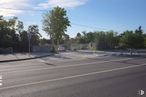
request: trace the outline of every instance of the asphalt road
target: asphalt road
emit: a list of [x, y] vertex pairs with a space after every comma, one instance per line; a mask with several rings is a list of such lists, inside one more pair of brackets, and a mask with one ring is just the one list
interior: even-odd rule
[[0, 63], [0, 74], [2, 77], [2, 81], [0, 81], [4, 84], [0, 87], [0, 97], [146, 97], [146, 94], [142, 96], [139, 96], [137, 91], [142, 90], [146, 91], [146, 58], [137, 58], [119, 57], [105, 56], [105, 57], [90, 59], [64, 62], [56, 63], [45, 63], [45, 61], [37, 60], [33, 60], [18, 62], [4, 63]]

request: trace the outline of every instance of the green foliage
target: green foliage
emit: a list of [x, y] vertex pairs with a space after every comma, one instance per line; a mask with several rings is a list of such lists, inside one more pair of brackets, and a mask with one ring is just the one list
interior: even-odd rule
[[16, 29], [19, 33], [19, 34], [23, 31], [24, 27], [24, 26], [22, 21], [18, 21], [18, 24], [16, 26], [17, 28]]
[[137, 49], [144, 48], [144, 37], [142, 29], [141, 31], [141, 27], [140, 25], [139, 29], [135, 30], [135, 32], [131, 31], [125, 31], [121, 36], [120, 42], [120, 46], [124, 48], [132, 48]]
[[[118, 42], [116, 33], [112, 31], [106, 32], [100, 31], [102, 32], [93, 32], [85, 33], [87, 32], [82, 32], [83, 34], [82, 35], [79, 33], [78, 32], [76, 37], [77, 43], [81, 43], [85, 44], [89, 43], [87, 44], [96, 44], [96, 48], [100, 50], [111, 49], [115, 48], [116, 45], [117, 47]], [[93, 49], [95, 49], [95, 45], [93, 45]], [[91, 48], [90, 46], [89, 48]]]
[[[16, 52], [21, 51], [21, 52], [28, 51], [28, 36], [27, 31], [24, 31], [23, 28], [24, 28], [23, 23], [22, 21], [18, 21], [17, 25], [16, 23], [17, 21], [17, 17], [14, 17], [7, 20], [3, 18], [5, 17], [1, 16], [0, 17], [0, 48], [4, 50], [1, 51], [3, 51], [8, 48], [11, 48], [11, 52], [12, 50]], [[38, 27], [37, 25], [34, 25], [30, 26], [30, 29], [32, 33], [36, 33], [32, 35], [32, 41], [31, 39], [32, 43], [39, 45], [38, 44], [38, 43], [40, 35], [38, 32], [39, 30], [38, 31]]]
[[42, 39], [40, 39], [40, 45], [45, 45], [49, 43], [49, 40], [48, 40], [44, 38]]
[[87, 32], [83, 31], [82, 33], [77, 33], [76, 37], [74, 38], [70, 38], [65, 32], [67, 31], [67, 27], [70, 26], [70, 21], [69, 21], [67, 16], [66, 11], [64, 8], [56, 7], [51, 10], [51, 11], [44, 14], [43, 19], [43, 30], [49, 34], [50, 38], [49, 40], [44, 39], [40, 39], [41, 35], [39, 32], [39, 28], [38, 25], [31, 25], [28, 27], [28, 31], [24, 31], [24, 26], [22, 21], [19, 21], [17, 17], [14, 17], [7, 20], [2, 16], [0, 16], [0, 52], [11, 51], [9, 52], [15, 51], [19, 51], [24, 52], [28, 51], [28, 47], [29, 39], [30, 37], [31, 45], [31, 46], [36, 45], [44, 45], [47, 43], [52, 43], [52, 50], [56, 52], [58, 51], [58, 46], [61, 42], [65, 47], [66, 48], [71, 49], [71, 46], [74, 46], [74, 49], [89, 49], [96, 50], [94, 49], [104, 50], [108, 50], [117, 48], [121, 48], [128, 49], [126, 48], [137, 49], [146, 48], [146, 35], [143, 31], [141, 26], [139, 26], [139, 28], [134, 31], [128, 31], [128, 30], [119, 35], [116, 32], [112, 31], [103, 31]]
[[41, 34], [40, 35], [38, 25], [30, 25], [28, 28], [28, 35], [30, 39], [31, 43], [31, 46], [35, 45], [39, 45]]
[[81, 44], [87, 44], [96, 43], [96, 49], [102, 50], [106, 50], [115, 49], [121, 48], [128, 49], [126, 48], [136, 49], [140, 49], [146, 47], [146, 34], [144, 34], [142, 29], [140, 25], [139, 28], [134, 31], [126, 31], [119, 35], [117, 35], [117, 33], [112, 31], [108, 31], [106, 32], [102, 31], [98, 32], [88, 32], [88, 33], [84, 31], [84, 32], [81, 33], [83, 34], [77, 33], [77, 34], [75, 38], [76, 42], [76, 43]]
[[117, 45], [117, 41], [118, 41], [116, 37], [117, 37], [116, 33], [112, 31], [108, 31], [110, 32], [97, 32], [96, 35], [97, 39], [96, 37], [97, 49], [102, 50], [108, 50], [106, 49], [110, 50], [108, 49], [114, 49]]
[[53, 49], [54, 50], [57, 52], [58, 51], [58, 47], [59, 43], [62, 41], [64, 34], [65, 36], [65, 31], [67, 31], [67, 27], [70, 26], [70, 21], [69, 21], [67, 16], [66, 11], [64, 8], [58, 7], [54, 7], [51, 11], [44, 14], [43, 19], [43, 30], [48, 33], [48, 36], [49, 34], [52, 41]]
[[146, 49], [146, 37], [144, 37], [144, 46]]
[[16, 32], [14, 26], [15, 28], [16, 19], [18, 18], [15, 17], [8, 20], [7, 19], [6, 21], [2, 15], [0, 18], [0, 48], [6, 48], [11, 47], [15, 49], [17, 49], [17, 45], [19, 40], [19, 36]]
[[19, 43], [21, 53], [22, 52], [27, 52], [28, 50], [28, 36], [27, 31], [22, 31], [20, 34], [20, 39], [21, 39]]

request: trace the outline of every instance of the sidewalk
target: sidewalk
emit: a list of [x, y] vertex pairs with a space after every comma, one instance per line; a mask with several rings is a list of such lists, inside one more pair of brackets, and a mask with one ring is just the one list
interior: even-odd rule
[[[18, 61], [27, 60], [39, 58], [38, 60], [42, 61], [43, 62], [59, 62], [70, 61], [79, 60], [91, 58], [96, 58], [104, 56], [130, 56], [130, 53], [128, 52], [115, 52], [101, 51], [97, 51], [83, 50], [79, 50], [81, 51], [73, 52], [60, 52], [59, 54], [43, 53], [30, 53], [32, 54], [26, 53], [22, 53], [6, 54], [0, 54], [0, 62], [7, 62]], [[146, 56], [146, 53], [133, 53], [133, 56]]]
[[52, 63], [56, 64], [54, 63], [67, 62], [81, 60], [85, 60], [91, 58], [91, 59], [94, 58], [98, 58], [106, 55], [104, 54], [90, 53], [86, 53], [72, 52], [60, 52], [59, 54], [55, 54], [52, 56], [47, 57], [43, 58], [41, 58], [40, 62], [42, 60], [48, 63]]
[[7, 61], [5, 62], [10, 61], [17, 61], [21, 60], [32, 59], [42, 57], [51, 55], [51, 53], [30, 53], [32, 54], [26, 53], [16, 53], [12, 54], [0, 54], [0, 62], [4, 62]]
[[103, 51], [98, 51], [94, 50], [96, 51], [92, 50], [78, 50], [79, 53], [86, 54], [98, 54], [103, 55], [101, 54], [105, 55], [103, 54], [108, 55], [120, 56], [146, 56], [146, 50], [144, 49], [141, 50], [136, 50], [132, 52], [132, 55], [131, 54], [129, 51], [115, 50], [109, 50], [105, 51], [107, 50]]

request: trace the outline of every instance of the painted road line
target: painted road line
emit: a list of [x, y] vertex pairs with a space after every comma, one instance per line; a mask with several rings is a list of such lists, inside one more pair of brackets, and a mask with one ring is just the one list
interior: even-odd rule
[[125, 59], [112, 60], [108, 61], [94, 62], [86, 63], [78, 64], [68, 65], [60, 66], [45, 68], [32, 69], [22, 70], [17, 71], [19, 70], [15, 71], [10, 71], [14, 69], [8, 69], [0, 70], [1, 73], [5, 72], [8, 73], [13, 73], [20, 72], [24, 72], [28, 71], [26, 72], [33, 71], [46, 70], [52, 69], [63, 68], [71, 67], [84, 66], [94, 64], [94, 65], [97, 64], [101, 64], [110, 62], [123, 61], [133, 59], [131, 58], [127, 58]]
[[0, 87], [3, 85], [2, 80], [2, 75], [0, 75]]
[[0, 75], [0, 80], [2, 80], [2, 75]]
[[17, 88], [25, 86], [33, 85], [45, 83], [50, 82], [64, 80], [76, 78], [81, 77], [94, 75], [99, 74], [111, 72], [116, 71], [128, 69], [139, 67], [144, 66], [146, 66], [146, 64], [142, 64], [140, 65], [134, 65], [125, 67], [117, 68], [106, 70], [96, 72], [92, 72], [84, 74], [71, 76], [64, 77], [60, 78], [47, 80], [35, 82], [23, 84], [11, 86], [5, 87], [0, 88], [0, 90], [10, 89], [15, 88]]

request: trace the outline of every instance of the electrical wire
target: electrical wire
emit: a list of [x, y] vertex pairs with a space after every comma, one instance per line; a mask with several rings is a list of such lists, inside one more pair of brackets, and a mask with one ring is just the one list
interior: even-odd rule
[[[93, 26], [90, 26], [82, 24], [71, 22], [72, 25], [83, 27], [97, 30], [98, 29], [104, 30], [108, 30], [110, 29], [97, 27]], [[0, 8], [0, 10], [4, 9], [9, 10], [13, 10], [26, 11], [33, 12], [31, 11], [36, 12], [43, 12], [48, 10], [33, 9], [22, 9], [8, 8]], [[10, 13], [12, 12], [7, 12]]]
[[82, 24], [74, 23], [73, 22], [70, 24], [77, 26], [88, 28], [92, 29], [96, 29], [97, 30], [98, 29], [107, 30], [109, 29], [103, 28], [92, 26], [90, 26]]

